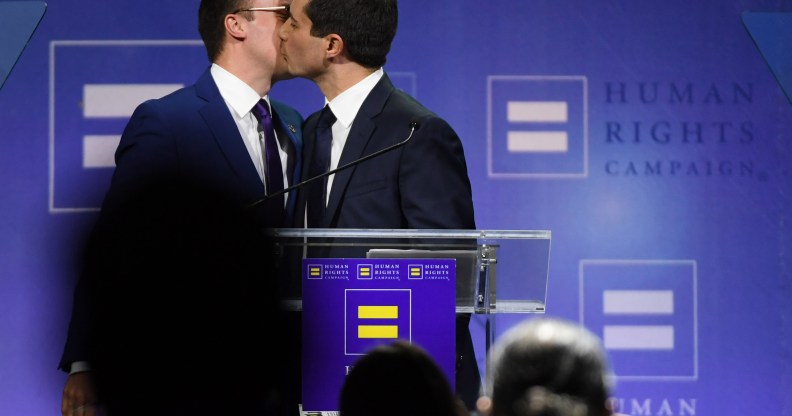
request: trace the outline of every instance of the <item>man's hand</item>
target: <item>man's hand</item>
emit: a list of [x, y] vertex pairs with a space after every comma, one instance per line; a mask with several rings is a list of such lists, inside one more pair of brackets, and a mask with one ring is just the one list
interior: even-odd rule
[[62, 400], [62, 407], [61, 411], [63, 416], [96, 416], [102, 413], [98, 411], [96, 385], [92, 373], [89, 371], [69, 375], [64, 388]]

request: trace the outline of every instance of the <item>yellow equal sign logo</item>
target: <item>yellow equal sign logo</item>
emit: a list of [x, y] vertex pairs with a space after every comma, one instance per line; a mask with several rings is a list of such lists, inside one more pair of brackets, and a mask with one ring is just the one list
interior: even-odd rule
[[423, 277], [423, 266], [419, 265], [410, 265], [408, 266], [409, 274], [408, 279], [422, 279]]
[[[398, 325], [358, 325], [358, 338], [363, 339], [394, 339], [398, 338]], [[358, 319], [398, 319], [398, 306], [358, 306]]]
[[322, 279], [322, 266], [320, 265], [309, 265], [308, 268], [308, 278], [311, 279]]
[[372, 265], [368, 264], [363, 264], [358, 266], [358, 279], [365, 280], [372, 279]]

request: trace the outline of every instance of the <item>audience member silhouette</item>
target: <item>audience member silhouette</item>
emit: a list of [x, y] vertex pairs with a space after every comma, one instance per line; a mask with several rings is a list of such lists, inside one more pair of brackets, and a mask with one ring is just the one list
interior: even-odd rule
[[562, 320], [549, 318], [537, 318], [520, 324], [510, 330], [500, 339], [490, 357], [490, 371], [487, 378], [488, 392], [492, 397], [482, 397], [478, 403], [479, 411], [488, 416], [607, 416], [612, 414], [607, 405], [610, 387], [607, 361], [598, 338], [583, 327]]
[[401, 341], [377, 347], [357, 362], [347, 377], [340, 396], [340, 412], [342, 416], [460, 416], [466, 414], [462, 403], [456, 399], [447, 379], [432, 358], [420, 347]]

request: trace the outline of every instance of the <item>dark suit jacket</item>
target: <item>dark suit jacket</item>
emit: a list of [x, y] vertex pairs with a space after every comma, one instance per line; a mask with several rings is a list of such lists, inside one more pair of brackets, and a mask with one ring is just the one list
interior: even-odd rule
[[[195, 85], [180, 90], [168, 96], [141, 104], [130, 119], [116, 153], [116, 171], [86, 252], [84, 270], [77, 287], [68, 338], [59, 368], [66, 370], [73, 361], [89, 361], [103, 378], [110, 394], [133, 394], [136, 381], [150, 385], [139, 388], [168, 395], [179, 389], [199, 395], [226, 385], [229, 391], [241, 387], [244, 376], [264, 371], [265, 364], [250, 357], [266, 356], [264, 335], [269, 328], [264, 315], [277, 310], [275, 275], [260, 230], [273, 225], [266, 203], [251, 211], [242, 207], [264, 196], [264, 188], [229, 110], [207, 69]], [[295, 110], [273, 101], [273, 113], [279, 140], [291, 140], [298, 160], [294, 163], [291, 184], [300, 180], [301, 118]], [[230, 399], [214, 391], [220, 401]], [[215, 385], [214, 376], [225, 380]], [[294, 207], [295, 197], [287, 205]]]
[[[264, 196], [264, 186], [256, 171], [233, 119], [208, 69], [194, 85], [157, 100], [151, 100], [138, 107], [127, 125], [116, 153], [117, 164], [112, 183], [104, 202], [103, 212], [113, 208], [112, 204], [137, 191], [141, 185], [148, 185], [159, 176], [192, 181], [207, 189], [222, 192], [242, 206]], [[296, 111], [276, 101], [272, 101], [275, 124], [279, 140], [289, 139], [296, 153], [296, 164], [290, 167], [293, 173], [290, 184], [298, 182], [301, 169], [300, 154], [302, 147], [300, 127], [302, 118]]]
[[[402, 141], [409, 136], [411, 122], [417, 122], [419, 126], [408, 143], [404, 146], [335, 174], [322, 228], [401, 229], [475, 229], [475, 224], [471, 188], [461, 141], [449, 124], [402, 91], [396, 89], [385, 74], [365, 100], [353, 123], [338, 165], [343, 165]], [[457, 390], [470, 409], [478, 396], [478, 376], [467, 326], [470, 315], [460, 315], [457, 319]], [[308, 179], [308, 170], [314, 149], [316, 126], [319, 116], [318, 112], [308, 118], [303, 127], [305, 143], [303, 177]], [[322, 250], [314, 254], [320, 257], [357, 257], [365, 255], [356, 248], [348, 249], [342, 247]], [[306, 203], [305, 192], [301, 191], [297, 197], [296, 226], [303, 227]]]
[[[411, 121], [416, 121], [420, 125], [407, 145], [335, 174], [322, 228], [359, 228], [382, 229], [420, 228], [427, 229], [475, 229], [471, 190], [462, 145], [457, 135], [447, 123], [401, 90], [396, 90], [385, 74], [363, 103], [354, 121], [339, 162], [340, 166], [404, 140], [409, 134]], [[310, 161], [313, 155], [316, 125], [319, 116], [315, 113], [307, 119], [304, 128], [305, 141], [304, 160]], [[302, 191], [297, 203], [297, 225], [302, 226], [305, 201]], [[303, 177], [307, 178], [309, 163], [304, 163]]]

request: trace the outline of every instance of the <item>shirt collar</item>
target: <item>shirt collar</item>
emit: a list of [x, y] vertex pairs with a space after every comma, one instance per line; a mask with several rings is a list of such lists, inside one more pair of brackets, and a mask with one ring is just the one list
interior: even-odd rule
[[350, 127], [365, 99], [384, 75], [384, 69], [380, 68], [350, 88], [340, 94], [330, 101], [325, 98], [325, 102], [331, 109], [339, 122], [346, 128]]
[[240, 119], [246, 116], [254, 106], [260, 99], [264, 99], [269, 107], [269, 100], [268, 95], [261, 97], [249, 86], [244, 82], [234, 75], [215, 63], [213, 63], [210, 69], [211, 74], [218, 88], [221, 95], [234, 114], [236, 118]]

